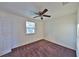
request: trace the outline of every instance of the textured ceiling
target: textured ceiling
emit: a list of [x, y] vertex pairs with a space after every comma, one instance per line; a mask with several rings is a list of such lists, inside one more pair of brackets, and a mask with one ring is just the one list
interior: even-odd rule
[[71, 13], [76, 12], [76, 7], [77, 9], [78, 3], [77, 2], [73, 3], [68, 2], [70, 3], [64, 3], [64, 4], [61, 2], [0, 2], [0, 10], [1, 10], [12, 13], [18, 15], [26, 17], [27, 16], [31, 18], [34, 16], [37, 16], [33, 13], [36, 12], [41, 11], [45, 9], [46, 7], [49, 11], [48, 10], [47, 14], [52, 15], [52, 19], [54, 17], [58, 17], [63, 15]]

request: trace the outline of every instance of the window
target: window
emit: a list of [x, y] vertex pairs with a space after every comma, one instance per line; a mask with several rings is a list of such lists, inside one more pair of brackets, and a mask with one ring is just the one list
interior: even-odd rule
[[28, 22], [27, 20], [26, 25], [26, 32], [27, 34], [31, 34], [35, 33], [35, 23], [33, 22]]

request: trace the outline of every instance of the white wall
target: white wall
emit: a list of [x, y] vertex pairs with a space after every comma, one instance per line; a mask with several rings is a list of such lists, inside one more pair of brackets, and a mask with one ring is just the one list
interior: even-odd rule
[[77, 48], [76, 53], [77, 51], [77, 55], [79, 58], [79, 9], [78, 7], [77, 14]]
[[11, 49], [19, 46], [33, 42], [42, 38], [43, 36], [43, 32], [42, 34], [43, 30], [43, 23], [40, 21], [35, 21], [36, 25], [37, 25], [36, 30], [37, 28], [36, 34], [31, 35], [27, 35], [25, 32], [25, 26], [26, 20], [28, 20], [32, 21], [32, 19], [26, 17], [26, 18], [16, 15], [11, 14], [7, 12], [1, 11], [0, 12], [0, 55], [6, 54], [7, 53], [11, 51]]
[[46, 34], [45, 32], [46, 36], [46, 39], [50, 41], [58, 44], [66, 47], [69, 48], [76, 50], [76, 19], [77, 21], [76, 17], [76, 13], [72, 13], [74, 14], [65, 15], [55, 19], [50, 19], [52, 20], [47, 21], [45, 27], [46, 25]]

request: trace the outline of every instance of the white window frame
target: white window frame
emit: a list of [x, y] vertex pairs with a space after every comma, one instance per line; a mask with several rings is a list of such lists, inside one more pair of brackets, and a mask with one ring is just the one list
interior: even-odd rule
[[[36, 28], [35, 30], [36, 26], [35, 22], [30, 21], [26, 21], [26, 34], [35, 34], [36, 30]], [[30, 32], [32, 33], [28, 32], [28, 28], [32, 28], [34, 29], [34, 32]], [[35, 26], [30, 25], [32, 26], [29, 27], [29, 23], [31, 23]], [[27, 23], [28, 23], [28, 24], [27, 25]]]

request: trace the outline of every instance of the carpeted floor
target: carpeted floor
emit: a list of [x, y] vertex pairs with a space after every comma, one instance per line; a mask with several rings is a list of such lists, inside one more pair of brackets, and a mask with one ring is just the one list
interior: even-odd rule
[[16, 49], [12, 49], [12, 52], [4, 55], [1, 57], [76, 57], [76, 51], [72, 50], [73, 49], [66, 48], [62, 46], [56, 44], [48, 41], [46, 40], [39, 40], [39, 41], [29, 44], [15, 48]]

